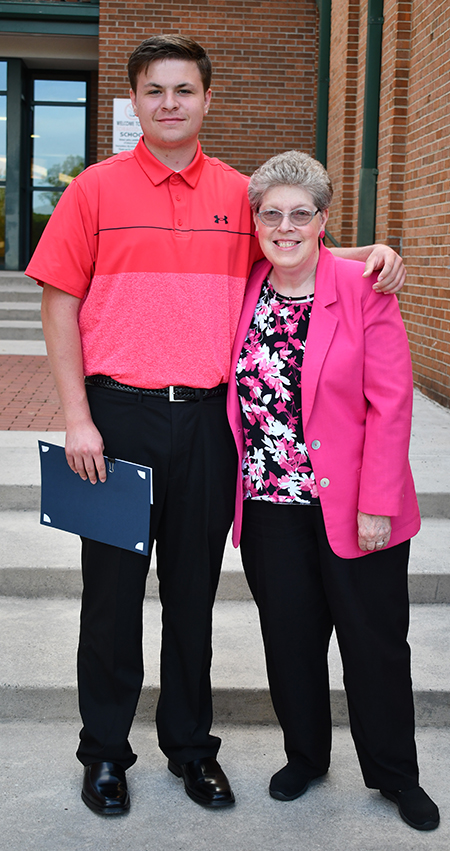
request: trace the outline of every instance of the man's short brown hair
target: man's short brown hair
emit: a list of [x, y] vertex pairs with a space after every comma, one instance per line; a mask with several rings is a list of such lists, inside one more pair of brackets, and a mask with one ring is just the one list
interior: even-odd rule
[[137, 79], [141, 71], [146, 71], [150, 63], [157, 60], [174, 59], [195, 62], [199, 70], [205, 92], [209, 89], [211, 80], [211, 62], [203, 47], [192, 39], [181, 35], [174, 34], [153, 36], [143, 41], [132, 53], [128, 62], [128, 75], [132, 90], [136, 93]]

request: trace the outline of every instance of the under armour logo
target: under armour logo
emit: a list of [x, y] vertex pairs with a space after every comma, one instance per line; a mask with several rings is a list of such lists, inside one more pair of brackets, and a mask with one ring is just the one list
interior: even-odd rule
[[226, 215], [222, 217], [222, 218], [217, 215], [215, 215], [214, 218], [216, 224], [217, 224], [221, 221], [222, 221], [226, 224], [228, 224], [228, 219]]

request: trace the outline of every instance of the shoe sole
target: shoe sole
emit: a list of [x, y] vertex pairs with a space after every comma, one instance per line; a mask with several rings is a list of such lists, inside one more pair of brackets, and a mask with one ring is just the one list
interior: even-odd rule
[[402, 811], [399, 803], [395, 797], [388, 792], [380, 790], [382, 796], [396, 804], [400, 816], [405, 823], [414, 828], [418, 830], [425, 831], [430, 831], [435, 829], [439, 826], [440, 820], [436, 822], [425, 822], [421, 824], [416, 823], [410, 820]]
[[269, 787], [269, 793], [271, 797], [277, 800], [284, 801], [286, 802], [295, 800], [305, 794], [309, 787], [311, 781], [309, 779], [305, 786], [298, 792], [293, 795], [289, 796], [281, 792], [274, 790], [273, 792]]
[[[194, 792], [187, 788], [186, 783], [183, 784], [187, 795], [196, 803], [207, 808], [212, 809], [221, 808], [234, 805], [235, 801], [233, 793], [231, 793], [232, 799], [225, 801], [214, 801], [208, 802], [201, 798], [196, 796]], [[183, 773], [180, 767], [169, 759], [168, 762], [168, 768], [176, 777], [184, 780]]]
[[130, 803], [128, 798], [127, 802], [121, 807], [114, 808], [110, 807], [101, 807], [90, 800], [88, 796], [82, 790], [81, 797], [83, 801], [88, 808], [95, 813], [99, 815], [111, 816], [124, 814], [128, 812], [130, 808]]

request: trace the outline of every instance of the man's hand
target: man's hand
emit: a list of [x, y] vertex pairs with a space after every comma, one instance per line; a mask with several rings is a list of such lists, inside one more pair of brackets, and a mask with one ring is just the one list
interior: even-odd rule
[[389, 516], [370, 515], [358, 511], [357, 519], [358, 531], [358, 545], [362, 551], [378, 551], [387, 545], [390, 539], [391, 533], [391, 522]]
[[380, 270], [377, 281], [373, 287], [377, 292], [390, 293], [395, 293], [400, 291], [404, 284], [406, 276], [406, 271], [401, 257], [391, 248], [381, 244], [377, 244], [374, 248], [367, 259], [363, 277], [368, 277], [375, 271]]
[[107, 477], [103, 453], [104, 449], [104, 444], [100, 433], [92, 421], [82, 426], [72, 427], [67, 427], [65, 452], [68, 464], [73, 471], [79, 474], [83, 480], [89, 479], [92, 484], [97, 483], [97, 476], [100, 482], [105, 482]]

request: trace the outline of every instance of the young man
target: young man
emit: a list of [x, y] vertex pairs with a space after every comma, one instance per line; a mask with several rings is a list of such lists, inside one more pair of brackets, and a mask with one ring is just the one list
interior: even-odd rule
[[[156, 718], [160, 746], [167, 757], [169, 770], [183, 778], [187, 794], [199, 804], [217, 808], [235, 802], [229, 784], [216, 759], [221, 739], [211, 735], [211, 615], [227, 533], [233, 517], [235, 456], [225, 408], [230, 354], [241, 306], [246, 279], [257, 252], [246, 192], [248, 180], [226, 164], [203, 155], [197, 137], [211, 101], [209, 60], [202, 47], [183, 36], [155, 36], [144, 41], [132, 54], [128, 63], [132, 102], [144, 133], [136, 149], [92, 166], [74, 180], [61, 198], [26, 272], [44, 285], [42, 316], [50, 361], [66, 418], [66, 457], [72, 470], [93, 483], [106, 478], [103, 454], [151, 466], [154, 472], [154, 498], [150, 535], [156, 546], [163, 619], [161, 662], [161, 691]], [[149, 562], [147, 557], [83, 539], [82, 564], [84, 585], [78, 663], [79, 697], [83, 723], [77, 755], [85, 767], [82, 798], [91, 809], [100, 814], [124, 813], [129, 807], [125, 771], [137, 760], [127, 740], [142, 685], [142, 607]], [[384, 267], [384, 288], [398, 288], [404, 277], [400, 259], [389, 249], [382, 246], [343, 252], [359, 260], [369, 257], [368, 270]]]

